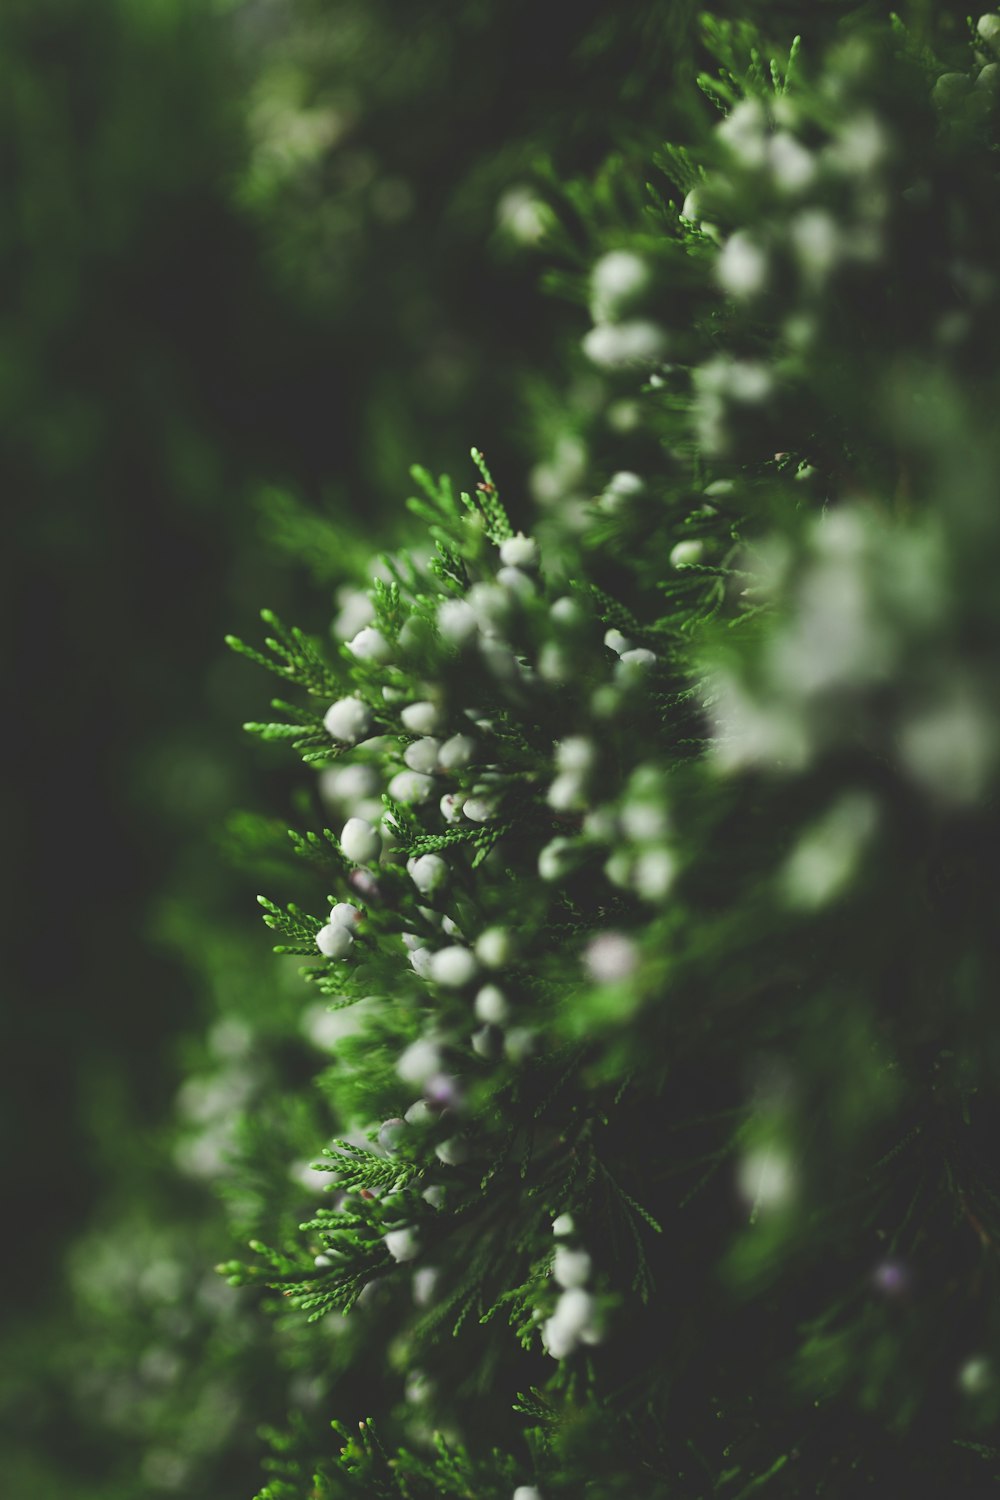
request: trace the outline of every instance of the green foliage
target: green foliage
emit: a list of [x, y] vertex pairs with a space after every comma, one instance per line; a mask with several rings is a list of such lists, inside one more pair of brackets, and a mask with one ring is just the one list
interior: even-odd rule
[[658, 151], [652, 185], [627, 146], [585, 177], [551, 183], [547, 242], [556, 288], [586, 308], [562, 391], [540, 401], [531, 533], [516, 531], [480, 452], [468, 492], [414, 468], [416, 539], [359, 573], [363, 612], [338, 615], [330, 648], [267, 612], [267, 650], [231, 645], [331, 711], [276, 704], [287, 722], [246, 726], [296, 750], [314, 772], [283, 874], [273, 865], [274, 818], [233, 831], [271, 861], [264, 919], [306, 970], [274, 973], [274, 1014], [261, 1002], [243, 1043], [201, 1061], [187, 1098], [192, 1151], [220, 1180], [242, 1260], [222, 1262], [279, 1399], [252, 1401], [273, 1450], [262, 1500], [315, 1500], [316, 1496], [528, 1498], [857, 1495], [930, 1483], [942, 1494], [993, 1484], [992, 1430], [1000, 1413], [1000, 1326], [992, 1297], [999, 1226], [992, 883], [1000, 770], [995, 411], [1000, 300], [996, 271], [996, 100], [989, 24], [971, 44], [946, 29], [889, 22], [869, 7], [827, 45], [808, 15], [775, 37], [749, 20], [703, 19], [689, 69], [684, 138]]

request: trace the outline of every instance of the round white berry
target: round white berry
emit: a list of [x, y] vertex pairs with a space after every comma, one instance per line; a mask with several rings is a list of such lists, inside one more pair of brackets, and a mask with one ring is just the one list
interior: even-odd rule
[[471, 950], [456, 944], [437, 951], [432, 957], [430, 967], [430, 977], [436, 982], [450, 988], [460, 988], [473, 980], [479, 967]]
[[321, 775], [321, 790], [325, 798], [350, 806], [372, 796], [379, 787], [379, 778], [373, 767], [361, 763], [331, 767]]
[[592, 1267], [591, 1256], [583, 1249], [574, 1249], [561, 1245], [556, 1248], [553, 1267], [553, 1278], [563, 1288], [583, 1287], [589, 1278]]
[[746, 231], [738, 230], [730, 236], [723, 246], [716, 263], [716, 277], [722, 289], [737, 298], [754, 296], [764, 288], [768, 275], [768, 259], [765, 252]]
[[500, 544], [499, 553], [502, 564], [519, 569], [533, 569], [537, 567], [539, 558], [538, 542], [519, 531], [514, 537], [507, 538]]
[[340, 610], [334, 621], [333, 632], [339, 640], [348, 640], [370, 623], [374, 617], [374, 607], [370, 598], [362, 591], [348, 587], [337, 591], [337, 602]]
[[338, 902], [331, 909], [329, 919], [330, 925], [352, 928], [361, 916], [361, 910], [350, 902]]
[[476, 1017], [485, 1023], [492, 1025], [502, 1025], [509, 1015], [509, 1006], [503, 991], [496, 985], [490, 984], [482, 987], [476, 995], [474, 1007]]
[[375, 861], [380, 854], [382, 843], [381, 837], [377, 830], [367, 821], [356, 817], [348, 820], [342, 830], [340, 842], [342, 850], [347, 859], [359, 864], [366, 864]]
[[443, 639], [454, 645], [459, 646], [471, 640], [477, 634], [479, 626], [475, 611], [469, 603], [462, 599], [449, 599], [440, 604], [437, 611], [437, 624], [439, 632]]
[[435, 1148], [435, 1154], [442, 1163], [449, 1166], [457, 1166], [466, 1160], [469, 1154], [467, 1145], [458, 1138], [454, 1137], [438, 1144]]
[[421, 735], [431, 735], [440, 723], [440, 712], [436, 705], [429, 701], [423, 700], [411, 704], [401, 710], [400, 718], [403, 725], [409, 732]]
[[513, 952], [513, 945], [508, 929], [497, 926], [484, 930], [477, 939], [475, 945], [475, 952], [478, 959], [489, 968], [500, 968], [510, 962]]
[[367, 736], [372, 728], [372, 716], [369, 707], [356, 697], [346, 697], [331, 704], [324, 717], [324, 728], [332, 738], [346, 744], [353, 744]]
[[530, 574], [515, 566], [501, 566], [496, 575], [497, 583], [524, 601], [535, 594], [535, 585]]
[[495, 814], [495, 805], [492, 799], [484, 796], [472, 796], [465, 800], [462, 810], [466, 818], [477, 823], [484, 823], [490, 820]]
[[568, 872], [572, 864], [574, 852], [574, 844], [569, 838], [557, 837], [541, 849], [538, 860], [538, 871], [543, 880], [552, 881], [559, 879]]
[[419, 1241], [415, 1231], [411, 1228], [407, 1227], [387, 1232], [383, 1238], [385, 1246], [394, 1260], [398, 1263], [414, 1259], [419, 1252]]
[[574, 772], [584, 775], [592, 769], [596, 758], [595, 746], [592, 740], [584, 736], [571, 736], [555, 744], [555, 761], [559, 770], [565, 772]]
[[441, 745], [438, 757], [438, 765], [445, 771], [462, 768], [470, 764], [476, 749], [476, 741], [471, 737], [460, 733], [452, 736]]
[[356, 658], [381, 663], [387, 662], [391, 655], [391, 647], [382, 632], [374, 626], [362, 628], [348, 643], [348, 649]]
[[416, 1306], [426, 1306], [431, 1302], [440, 1274], [439, 1270], [434, 1267], [424, 1266], [415, 1270], [413, 1276], [413, 1296]]
[[623, 933], [606, 932], [598, 935], [589, 942], [584, 953], [584, 965], [590, 977], [597, 983], [619, 983], [630, 977], [638, 965], [639, 955], [635, 943]]
[[406, 766], [413, 771], [426, 774], [433, 772], [437, 767], [440, 741], [434, 737], [426, 736], [408, 745], [403, 752], [403, 759]]
[[567, 812], [578, 809], [583, 805], [584, 779], [575, 771], [565, 771], [556, 776], [551, 784], [547, 793], [547, 801], [549, 806], [558, 812]]
[[315, 939], [317, 948], [325, 957], [337, 960], [345, 958], [353, 945], [353, 934], [343, 925], [330, 923], [319, 930]]
[[637, 892], [643, 899], [653, 902], [660, 900], [667, 896], [672, 888], [677, 874], [677, 867], [675, 857], [666, 848], [653, 848], [642, 852], [636, 860], [632, 873], [632, 882]]
[[[403, 1082], [421, 1086], [430, 1078], [440, 1071], [442, 1060], [440, 1050], [436, 1043], [426, 1038], [418, 1038], [401, 1053], [396, 1063], [396, 1072]], [[409, 1109], [405, 1117], [408, 1123], [417, 1123], [411, 1118]]]
[[444, 859], [432, 852], [410, 859], [407, 863], [408, 872], [419, 893], [432, 896], [445, 882], [448, 875], [448, 867]]
[[681, 568], [699, 562], [703, 554], [704, 546], [702, 540], [693, 538], [680, 541], [673, 547], [669, 555], [669, 561], [674, 568]]
[[430, 973], [430, 964], [432, 956], [431, 950], [425, 946], [412, 948], [408, 955], [408, 960], [412, 969], [420, 978], [428, 978]]
[[554, 1236], [559, 1237], [565, 1237], [574, 1233], [575, 1228], [575, 1224], [571, 1214], [564, 1212], [556, 1217], [552, 1224], [552, 1231]]
[[581, 624], [583, 616], [582, 609], [576, 600], [568, 596], [563, 596], [553, 602], [549, 611], [551, 619], [562, 626], [571, 627]]
[[383, 1122], [378, 1131], [378, 1144], [389, 1154], [394, 1154], [399, 1148], [405, 1136], [407, 1127], [405, 1121], [400, 1118], [392, 1118]]
[[405, 770], [396, 774], [389, 783], [387, 790], [389, 796], [393, 801], [403, 804], [419, 804], [428, 800], [434, 789], [434, 781], [431, 776], [410, 770]]
[[528, 1485], [522, 1485], [517, 1487], [513, 1493], [512, 1500], [543, 1500], [542, 1492], [537, 1487]]
[[632, 251], [618, 250], [607, 253], [598, 260], [593, 269], [591, 280], [591, 313], [596, 323], [615, 321], [647, 291], [651, 280], [649, 266]]
[[1000, 15], [994, 14], [985, 14], [977, 20], [976, 29], [979, 36], [985, 43], [1000, 52]]
[[464, 796], [459, 793], [447, 793], [441, 798], [439, 806], [442, 817], [446, 823], [454, 823], [461, 818], [464, 804]]
[[612, 371], [633, 366], [643, 367], [658, 364], [666, 357], [668, 345], [665, 331], [657, 325], [643, 320], [637, 320], [615, 324], [599, 322], [585, 335], [582, 345], [585, 355], [600, 368]]
[[467, 601], [474, 613], [480, 630], [486, 635], [495, 634], [506, 626], [511, 616], [511, 596], [500, 584], [482, 582], [473, 585], [468, 592]]
[[626, 651], [630, 650], [633, 645], [632, 641], [616, 628], [612, 627], [605, 632], [604, 639], [604, 644], [617, 655], [621, 656]]

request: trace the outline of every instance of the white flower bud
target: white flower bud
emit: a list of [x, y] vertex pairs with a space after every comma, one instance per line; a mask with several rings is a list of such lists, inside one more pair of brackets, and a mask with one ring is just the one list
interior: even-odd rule
[[[426, 1038], [418, 1038], [401, 1053], [396, 1063], [396, 1072], [402, 1081], [420, 1086], [441, 1070], [442, 1060], [440, 1050], [436, 1043]], [[416, 1123], [411, 1119], [409, 1109], [405, 1116], [408, 1123]]]
[[359, 631], [348, 643], [348, 649], [356, 658], [381, 663], [387, 662], [391, 656], [391, 647], [381, 631], [371, 625]]
[[606, 932], [598, 935], [589, 942], [584, 952], [584, 965], [591, 979], [598, 983], [619, 983], [630, 977], [638, 966], [639, 952], [634, 942], [624, 934], [616, 932]]
[[338, 902], [332, 907], [329, 918], [329, 924], [335, 926], [343, 926], [351, 929], [361, 916], [361, 910], [350, 902]]
[[426, 1188], [421, 1195], [424, 1200], [432, 1207], [439, 1210], [443, 1204], [445, 1197], [445, 1193], [444, 1189], [441, 1185], [435, 1184]]
[[345, 958], [350, 951], [354, 940], [353, 935], [346, 926], [331, 923], [323, 927], [317, 932], [315, 940], [317, 948], [325, 957], [337, 960]]
[[400, 716], [403, 725], [411, 734], [430, 735], [438, 728], [440, 720], [440, 712], [437, 706], [429, 701], [423, 700], [411, 704], [402, 709]]
[[460, 646], [471, 640], [478, 633], [479, 626], [475, 610], [465, 599], [449, 599], [440, 604], [437, 611], [437, 625], [442, 638], [453, 645]]
[[387, 789], [388, 795], [393, 801], [403, 804], [418, 804], [428, 800], [434, 789], [434, 782], [431, 776], [410, 770], [397, 772], [390, 782]]
[[592, 1267], [591, 1257], [585, 1250], [579, 1249], [575, 1250], [561, 1244], [556, 1250], [553, 1267], [553, 1278], [563, 1288], [583, 1287], [589, 1278]]
[[477, 994], [474, 1007], [476, 1017], [485, 1023], [492, 1025], [502, 1025], [509, 1015], [509, 1006], [503, 991], [496, 985], [490, 984], [482, 987]]
[[620, 656], [626, 651], [631, 650], [634, 643], [620, 631], [612, 627], [605, 632], [604, 639], [604, 644], [616, 654]]
[[475, 957], [469, 949], [457, 944], [438, 950], [431, 959], [430, 976], [435, 982], [450, 988], [460, 988], [475, 978], [478, 967]]
[[441, 927], [444, 934], [460, 940], [462, 936], [461, 931], [455, 921], [450, 916], [445, 916], [441, 918]]
[[470, 736], [459, 733], [451, 737], [442, 744], [438, 756], [438, 764], [441, 769], [448, 771], [462, 768], [470, 764], [476, 749], [476, 741]]
[[429, 736], [425, 736], [407, 746], [403, 753], [403, 759], [406, 766], [413, 771], [426, 774], [433, 772], [436, 768], [438, 763], [438, 753], [440, 749], [440, 740]]
[[314, 1266], [318, 1268], [326, 1268], [330, 1266], [334, 1263], [331, 1257], [325, 1254], [321, 1254], [314, 1257]]
[[672, 549], [669, 555], [670, 564], [675, 568], [681, 568], [699, 562], [703, 554], [704, 548], [703, 540], [692, 538], [678, 542]]
[[484, 930], [477, 939], [475, 945], [475, 952], [478, 959], [489, 968], [500, 968], [510, 962], [513, 954], [513, 944], [508, 930], [502, 927], [496, 926]]
[[353, 744], [367, 736], [372, 728], [372, 716], [369, 707], [356, 697], [346, 697], [335, 702], [328, 708], [323, 721], [325, 730], [335, 740], [348, 744]]
[[575, 1223], [571, 1215], [565, 1212], [556, 1217], [552, 1224], [552, 1231], [554, 1236], [559, 1237], [565, 1237], [574, 1233], [575, 1229]]
[[542, 1492], [535, 1486], [524, 1485], [516, 1487], [511, 1500], [543, 1500]]
[[371, 824], [359, 818], [351, 818], [345, 823], [340, 840], [341, 848], [346, 858], [355, 863], [364, 864], [371, 863], [377, 859], [381, 850], [382, 842], [380, 834]]
[[432, 895], [444, 884], [448, 876], [448, 867], [444, 859], [432, 853], [409, 859], [407, 868], [413, 882], [421, 894]]
[[414, 1229], [407, 1227], [390, 1231], [384, 1235], [383, 1241], [392, 1258], [398, 1263], [414, 1259], [419, 1252], [419, 1240]]
[[420, 1098], [412, 1103], [404, 1112], [404, 1120], [408, 1125], [419, 1126], [427, 1125], [433, 1122], [437, 1117], [435, 1112], [424, 1098]]
[[476, 795], [466, 799], [462, 809], [465, 817], [476, 823], [485, 823], [494, 817], [496, 809], [494, 801], [490, 798]]

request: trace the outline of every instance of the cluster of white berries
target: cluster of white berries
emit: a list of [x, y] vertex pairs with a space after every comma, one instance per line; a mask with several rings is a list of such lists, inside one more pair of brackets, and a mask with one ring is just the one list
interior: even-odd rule
[[328, 921], [316, 934], [316, 946], [325, 957], [337, 960], [346, 958], [354, 943], [354, 928], [361, 914], [358, 908], [351, 903], [339, 902], [332, 907]]
[[[548, 1353], [559, 1361], [569, 1356], [582, 1344], [594, 1345], [601, 1341], [603, 1332], [595, 1298], [585, 1289], [592, 1272], [591, 1256], [585, 1250], [561, 1243], [556, 1248], [552, 1271], [553, 1279], [561, 1289], [554, 1312], [542, 1325], [542, 1339]], [[575, 1234], [575, 1225], [571, 1215], [563, 1213], [553, 1221], [553, 1233], [560, 1241]]]
[[583, 352], [599, 368], [609, 371], [638, 367], [651, 368], [664, 360], [668, 351], [668, 340], [665, 330], [655, 322], [633, 316], [639, 304], [648, 298], [653, 280], [649, 265], [632, 251], [612, 251], [598, 260], [593, 270], [591, 282], [591, 315], [595, 323], [583, 340]]

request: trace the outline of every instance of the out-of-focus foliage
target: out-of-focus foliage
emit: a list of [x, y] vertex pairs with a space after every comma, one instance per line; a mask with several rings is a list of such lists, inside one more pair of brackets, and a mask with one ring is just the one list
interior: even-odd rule
[[[47, 609], [26, 589], [26, 676], [42, 677], [44, 822], [33, 827], [34, 883], [69, 906], [63, 928], [40, 922], [35, 952], [60, 945], [28, 1024], [54, 1096], [22, 1161], [21, 1202], [81, 1119], [105, 1201], [69, 1254], [67, 1313], [20, 1330], [2, 1400], [20, 1432], [6, 1463], [15, 1494], [249, 1496], [268, 1427], [275, 1497], [349, 1495], [563, 1494], [846, 1494], [928, 1473], [942, 1492], [967, 1492], [992, 1472], [996, 1342], [987, 1307], [998, 1192], [991, 1163], [988, 876], [997, 748], [990, 415], [996, 403], [995, 61], [974, 54], [956, 7], [922, 7], [866, 40], [875, 6], [769, 6], [767, 30], [695, 22], [688, 5], [578, 6], [551, 39], [529, 5], [60, 3], [5, 9], [0, 56], [15, 203], [1, 248], [20, 296], [3, 333], [2, 424], [11, 432], [20, 547], [41, 559]], [[414, 453], [440, 465], [482, 440], [513, 515], [541, 544], [495, 558], [506, 527], [484, 474], [475, 526], [430, 482], [404, 529], [416, 552], [367, 597], [337, 584], [370, 581], [361, 542]], [[358, 695], [384, 738], [343, 767], [275, 778], [271, 815], [234, 817], [211, 857], [203, 827], [242, 800], [253, 763], [222, 724], [263, 718], [261, 765], [286, 764], [266, 742], [295, 738], [314, 765], [339, 751], [322, 715], [340, 694]], [[250, 599], [266, 599], [319, 634], [288, 641], [280, 695], [316, 697], [267, 711], [245, 663], [195, 670], [224, 619], [246, 634]], [[366, 907], [349, 961], [320, 964], [310, 996], [291, 956], [270, 967], [243, 919], [257, 885], [304, 910], [267, 909], [286, 941], [312, 956], [330, 892]], [[350, 815], [381, 824], [387, 853], [375, 874], [343, 863], [335, 833]], [[38, 1038], [58, 1031], [89, 1084], [77, 1100]], [[27, 1265], [88, 1193], [85, 1177], [59, 1212], [36, 1218]], [[374, 616], [391, 660], [343, 648]], [[23, 1070], [4, 1101], [22, 1133], [33, 1083]], [[412, 697], [430, 700], [443, 732], [399, 719]], [[156, 942], [174, 957], [155, 967], [141, 941], [156, 890]], [[569, 306], [532, 293], [540, 257]], [[173, 1086], [177, 1118], [164, 1132], [151, 1124]], [[552, 1217], [575, 1218], [555, 1262]], [[123, 789], [92, 793], [97, 767]], [[335, 1167], [343, 1192], [314, 1197]]]

